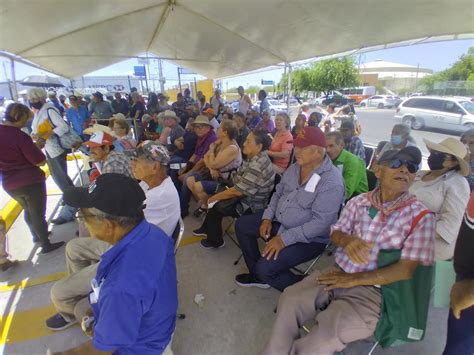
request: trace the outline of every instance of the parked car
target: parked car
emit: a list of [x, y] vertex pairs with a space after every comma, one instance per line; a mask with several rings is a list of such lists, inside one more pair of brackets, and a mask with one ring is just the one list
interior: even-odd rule
[[355, 100], [351, 99], [347, 96], [335, 93], [330, 93], [332, 94], [326, 95], [321, 96], [313, 101], [315, 102], [315, 103], [322, 106], [326, 106], [332, 103], [336, 104], [337, 106], [341, 106], [349, 104], [349, 105], [353, 105], [355, 102]]
[[460, 132], [470, 128], [474, 128], [474, 103], [464, 98], [433, 96], [418, 96], [408, 98], [399, 105], [396, 111], [395, 120], [408, 125], [413, 129], [417, 130], [428, 127]]
[[381, 109], [384, 108], [389, 108], [396, 107], [396, 100], [394, 96], [386, 95], [373, 95], [368, 98], [361, 101], [359, 105], [361, 107], [376, 107]]

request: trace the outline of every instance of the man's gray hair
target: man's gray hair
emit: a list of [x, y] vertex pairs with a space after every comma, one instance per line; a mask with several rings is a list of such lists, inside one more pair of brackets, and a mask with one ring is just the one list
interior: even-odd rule
[[404, 134], [408, 136], [410, 135], [411, 131], [411, 127], [405, 124], [395, 124], [393, 127], [393, 129], [397, 129], [398, 130]]
[[28, 90], [28, 98], [31, 100], [42, 100], [47, 98], [47, 93], [45, 89], [41, 88], [32, 88]]
[[341, 145], [344, 146], [344, 139], [342, 135], [339, 131], [334, 131], [326, 134], [326, 138], [334, 138], [337, 145]]
[[136, 217], [132, 217], [114, 216], [96, 208], [90, 208], [91, 212], [99, 219], [105, 219], [114, 221], [122, 227], [126, 228], [127, 227], [134, 226], [141, 222], [144, 217], [143, 212], [142, 210]]

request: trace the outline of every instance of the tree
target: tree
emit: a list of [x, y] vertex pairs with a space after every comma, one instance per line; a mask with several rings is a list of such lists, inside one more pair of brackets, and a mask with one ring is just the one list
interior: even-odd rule
[[[347, 87], [359, 86], [358, 72], [356, 67], [352, 58], [346, 57], [344, 58], [324, 60], [319, 62], [314, 63], [309, 67], [294, 70], [291, 75], [291, 82], [292, 90], [297, 93], [308, 91], [323, 92], [328, 95], [329, 91]], [[287, 74], [283, 74], [278, 85], [279, 90], [285, 90], [287, 83]]]
[[429, 92], [435, 91], [435, 83], [439, 82], [452, 81], [468, 81], [473, 80], [474, 66], [474, 46], [468, 49], [468, 53], [461, 56], [451, 67], [440, 72], [436, 73], [432, 75], [426, 76], [420, 80], [420, 85], [424, 87], [424, 91]]

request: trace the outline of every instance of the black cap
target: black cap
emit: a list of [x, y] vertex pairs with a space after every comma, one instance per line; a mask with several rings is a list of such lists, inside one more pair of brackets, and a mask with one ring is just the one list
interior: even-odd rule
[[419, 165], [421, 163], [422, 157], [421, 151], [416, 147], [412, 146], [408, 146], [400, 150], [389, 150], [384, 153], [378, 160], [378, 164], [396, 159], [400, 159], [410, 161], [415, 163]]
[[121, 174], [113, 173], [106, 173], [98, 177], [88, 188], [78, 187], [70, 187], [65, 190], [64, 195], [64, 202], [68, 205], [78, 208], [96, 208], [110, 215], [121, 217], [137, 217], [142, 213], [146, 197], [144, 192], [136, 180]]
[[100, 92], [98, 91], [94, 93], [93, 92], [92, 96], [98, 97], [102, 99], [103, 99], [103, 94]]

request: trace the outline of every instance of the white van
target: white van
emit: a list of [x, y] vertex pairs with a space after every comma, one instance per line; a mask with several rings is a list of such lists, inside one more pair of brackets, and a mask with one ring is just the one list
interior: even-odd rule
[[399, 105], [396, 111], [395, 120], [408, 125], [413, 129], [418, 130], [428, 127], [453, 131], [462, 132], [470, 128], [474, 128], [474, 103], [469, 98], [459, 97], [425, 96], [409, 97]]

